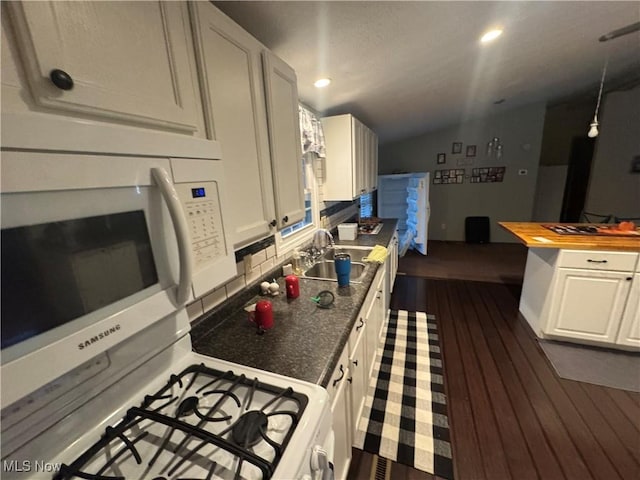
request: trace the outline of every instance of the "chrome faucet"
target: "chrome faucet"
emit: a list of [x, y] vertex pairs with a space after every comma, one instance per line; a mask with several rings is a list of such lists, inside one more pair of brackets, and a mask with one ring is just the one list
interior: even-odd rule
[[312, 247], [314, 251], [314, 256], [318, 256], [323, 255], [327, 248], [334, 248], [335, 246], [333, 235], [326, 229], [321, 228], [316, 230], [313, 237]]

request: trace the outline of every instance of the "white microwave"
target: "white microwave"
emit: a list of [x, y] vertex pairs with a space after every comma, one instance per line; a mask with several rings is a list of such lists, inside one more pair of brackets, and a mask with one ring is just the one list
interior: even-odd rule
[[1, 168], [1, 296], [2, 384], [12, 386], [2, 392], [2, 408], [169, 315], [186, 315], [185, 304], [236, 275], [235, 257], [229, 231], [224, 222], [224, 176], [218, 143], [207, 141], [205, 153], [212, 158], [188, 158], [61, 151], [22, 151], [3, 145]]

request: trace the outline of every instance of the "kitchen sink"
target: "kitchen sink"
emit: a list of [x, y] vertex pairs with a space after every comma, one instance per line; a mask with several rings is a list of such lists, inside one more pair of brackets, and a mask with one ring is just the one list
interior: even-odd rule
[[349, 254], [352, 262], [362, 262], [365, 257], [369, 255], [372, 250], [372, 247], [365, 247], [361, 248], [350, 246], [346, 247], [336, 246], [325, 253], [324, 257], [328, 260], [333, 260], [335, 254], [340, 253], [344, 253]]
[[[337, 281], [334, 263], [334, 261], [325, 259], [317, 262], [303, 273], [302, 276], [304, 278], [333, 281]], [[368, 268], [368, 264], [357, 262], [352, 260], [351, 265], [350, 282], [355, 283], [360, 283], [367, 272]]]
[[340, 253], [345, 253], [350, 255], [351, 259], [351, 265], [350, 282], [355, 283], [360, 283], [367, 272], [370, 264], [363, 262], [363, 259], [372, 251], [372, 247], [336, 246], [334, 248], [330, 248], [314, 265], [306, 269], [302, 274], [303, 278], [331, 281], [337, 281], [334, 262], [334, 255]]

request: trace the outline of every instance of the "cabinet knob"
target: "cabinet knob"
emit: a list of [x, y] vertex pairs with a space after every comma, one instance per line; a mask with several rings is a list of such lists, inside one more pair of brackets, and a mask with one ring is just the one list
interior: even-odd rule
[[284, 223], [288, 222], [288, 216], [284, 216], [282, 220], [283, 220], [283, 224]]
[[50, 72], [50, 78], [53, 84], [57, 87], [63, 90], [70, 90], [73, 88], [74, 84], [73, 80], [69, 74], [62, 70], [59, 69], [55, 69]]
[[277, 221], [274, 219], [269, 223], [271, 227], [275, 227], [277, 225]]
[[632, 281], [633, 279], [633, 277], [626, 277], [627, 282], [628, 281]]
[[354, 359], [352, 363], [356, 366], [358, 366], [358, 360], [356, 359], [355, 361]]
[[596, 263], [601, 264], [608, 263], [607, 260], [599, 260], [587, 259], [587, 262], [592, 263]]

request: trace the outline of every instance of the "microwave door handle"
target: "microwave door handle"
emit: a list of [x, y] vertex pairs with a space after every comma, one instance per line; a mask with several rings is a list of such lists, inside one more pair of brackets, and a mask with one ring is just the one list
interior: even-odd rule
[[180, 262], [179, 283], [177, 287], [176, 298], [176, 302], [180, 305], [185, 304], [189, 297], [192, 280], [193, 262], [189, 235], [187, 221], [183, 211], [181, 203], [172, 181], [167, 171], [161, 167], [155, 167], [150, 170], [153, 176], [167, 205], [176, 235]]

